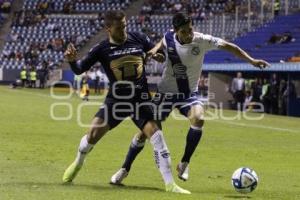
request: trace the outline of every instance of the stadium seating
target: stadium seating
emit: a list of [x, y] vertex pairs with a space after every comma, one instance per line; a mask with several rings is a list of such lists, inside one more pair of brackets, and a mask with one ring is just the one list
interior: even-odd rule
[[[52, 66], [58, 66], [63, 60], [63, 52], [67, 44], [70, 40], [74, 41], [78, 40], [78, 47], [82, 46], [89, 38], [100, 30], [103, 22], [99, 15], [99, 11], [103, 11], [113, 9], [124, 9], [129, 6], [130, 0], [110, 0], [106, 1], [92, 0], [73, 0], [75, 1], [65, 0], [58, 1], [54, 0], [24, 0], [23, 9], [26, 12], [33, 10], [38, 10], [42, 13], [47, 14], [47, 19], [40, 22], [27, 25], [13, 24], [9, 38], [13, 35], [17, 35], [19, 39], [15, 40], [8, 39], [5, 45], [2, 53], [0, 57], [0, 67], [3, 66], [8, 69], [20, 69], [32, 61], [24, 56], [30, 50], [29, 46], [36, 45], [47, 46], [53, 42], [53, 40], [62, 40], [63, 44], [63, 48], [57, 49], [47, 48], [44, 50], [37, 50], [39, 64], [45, 60], [51, 63]], [[70, 6], [72, 11], [79, 14], [74, 15], [56, 14], [54, 13], [64, 13], [65, 6]], [[15, 54], [22, 54], [19, 57]], [[1, 17], [0, 19], [0, 26], [1, 24]], [[86, 15], [81, 13], [87, 13]]]
[[[248, 51], [253, 57], [265, 59], [270, 62], [277, 62], [284, 61], [293, 56], [300, 48], [300, 30], [299, 26], [300, 22], [300, 14], [294, 14], [292, 15], [284, 16], [280, 16], [276, 18], [272, 21], [251, 32], [248, 33], [241, 37], [236, 38], [233, 42], [237, 44]], [[239, 59], [234, 57], [226, 52], [220, 51], [213, 51], [208, 53], [205, 59], [205, 63], [240, 62], [244, 62]], [[289, 31], [296, 41], [283, 44], [268, 44], [267, 42], [273, 34], [282, 34]]]
[[68, 4], [72, 7], [72, 10], [79, 13], [90, 12], [96, 12], [108, 10], [113, 8], [114, 9], [124, 9], [129, 5], [130, 1], [129, 0], [123, 1], [125, 0], [121, 0], [95, 1], [80, 1], [76, 0], [72, 1], [68, 0], [62, 0], [58, 1], [54, 0], [25, 0], [23, 7], [24, 10], [33, 10], [37, 8], [40, 4], [41, 3], [45, 3], [45, 1], [52, 12], [61, 12], [64, 10], [64, 6]]
[[[43, 44], [46, 46], [54, 39], [62, 39], [64, 43], [72, 37], [79, 39], [78, 43], [79, 42], [78, 46], [82, 45], [93, 35], [101, 28], [101, 22], [98, 18], [98, 15], [64, 15], [61, 14], [57, 15], [49, 15], [46, 20], [39, 23], [34, 26], [13, 26], [10, 34], [17, 34], [21, 39], [14, 41], [8, 41], [5, 45], [4, 50], [1, 56], [1, 65], [11, 69], [18, 68], [19, 69], [25, 65], [25, 60], [23, 55], [21, 59], [9, 58], [3, 55], [5, 51], [10, 53], [13, 52], [15, 53], [20, 52], [24, 54], [28, 51], [30, 46], [33, 44]], [[40, 63], [44, 60], [49, 61], [56, 65], [63, 61], [63, 53], [64, 49], [47, 48], [44, 50], [38, 50], [38, 59]]]
[[[225, 23], [224, 32], [222, 32], [223, 21], [222, 16], [216, 15], [211, 18], [211, 21], [209, 20], [198, 21], [194, 20], [194, 25], [195, 31], [202, 32], [206, 34], [211, 34], [215, 36], [224, 38], [231, 39], [235, 37], [235, 21], [229, 17], [225, 17]], [[171, 23], [172, 15], [152, 15], [149, 23], [145, 22], [143, 24], [139, 23], [139, 16], [134, 16], [129, 19], [128, 28], [129, 31], [138, 31], [140, 32], [146, 30], [150, 30], [150, 32], [155, 32], [161, 35], [172, 27], [172, 21]], [[238, 21], [237, 27], [238, 29], [238, 35], [248, 31], [248, 27], [247, 22], [244, 18]], [[259, 24], [258, 19], [254, 19], [250, 21], [252, 25]], [[251, 30], [255, 27], [252, 26], [250, 30]], [[210, 28], [211, 25], [211, 30]]]
[[[188, 7], [192, 9], [190, 10], [196, 9], [196, 10], [204, 8], [213, 12], [214, 13], [220, 13], [224, 12], [225, 9], [226, 11], [226, 5], [229, 1], [225, 0], [213, 1], [210, 2], [212, 3], [207, 3], [210, 1], [202, 0], [188, 0], [184, 1], [180, 0], [167, 1], [161, 0], [155, 0], [157, 1], [152, 1], [149, 3], [145, 3], [144, 6], [151, 10], [151, 13], [160, 15], [171, 14], [176, 10], [175, 5], [180, 3], [181, 7], [181, 9], [178, 5], [177, 9], [183, 10], [187, 8]], [[296, 9], [294, 8], [299, 8], [299, 1], [297, 0], [289, 0], [288, 8], [291, 10]], [[251, 8], [260, 7], [261, 5], [261, 0], [251, 0]], [[248, 1], [249, 0], [241, 0], [239, 1], [232, 1], [236, 5], [246, 5], [247, 7]], [[280, 0], [281, 10], [281, 12], [285, 12], [284, 11], [286, 0]], [[270, 1], [265, 1], [265, 9], [270, 9], [271, 6], [268, 4], [272, 2]], [[146, 8], [145, 10], [141, 9], [144, 13], [148, 11]]]

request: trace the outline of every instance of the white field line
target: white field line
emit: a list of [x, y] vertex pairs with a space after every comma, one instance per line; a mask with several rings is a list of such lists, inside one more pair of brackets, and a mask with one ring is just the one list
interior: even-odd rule
[[32, 95], [36, 96], [43, 97], [51, 98], [50, 93], [49, 95], [45, 94], [38, 93], [34, 92], [27, 91], [20, 89], [12, 89], [6, 88], [8, 89], [3, 89], [9, 92], [21, 93], [26, 94]]
[[256, 128], [267, 129], [277, 131], [289, 132], [296, 133], [300, 133], [300, 131], [295, 130], [293, 129], [281, 128], [270, 126], [260, 125], [250, 124], [242, 123], [231, 121], [224, 120], [220, 119], [216, 120], [213, 120], [213, 121], [221, 123], [233, 125], [237, 126], [246, 127]]

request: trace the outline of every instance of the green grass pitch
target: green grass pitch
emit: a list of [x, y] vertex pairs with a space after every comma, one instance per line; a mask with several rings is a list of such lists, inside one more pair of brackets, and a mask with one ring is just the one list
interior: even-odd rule
[[[191, 191], [191, 195], [183, 195], [164, 192], [164, 186], [160, 175], [154, 163], [151, 146], [148, 142], [146, 147], [136, 160], [128, 177], [124, 182], [125, 187], [115, 187], [108, 184], [111, 176], [121, 165], [132, 137], [137, 130], [129, 119], [109, 133], [99, 142], [91, 153], [73, 185], [62, 185], [61, 179], [64, 171], [75, 157], [79, 142], [87, 128], [77, 126], [77, 117], [78, 107], [81, 106], [82, 113], [80, 119], [85, 124], [89, 123], [97, 110], [98, 105], [88, 106], [75, 96], [69, 99], [54, 99], [50, 97], [49, 90], [11, 89], [1, 85], [0, 90], [0, 200], [46, 200], [50, 199], [61, 200], [124, 199], [128, 200], [135, 199], [190, 199], [213, 200], [241, 199], [266, 200], [300, 200], [300, 119], [287, 117], [267, 115], [260, 121], [251, 121], [243, 119], [231, 121], [219, 119], [211, 120], [206, 122], [202, 140], [191, 161], [190, 168], [190, 178], [187, 182], [183, 182], [176, 177], [175, 167], [182, 155], [185, 143], [185, 137], [189, 125], [188, 121], [177, 121], [170, 118], [163, 125], [164, 134], [172, 156], [173, 172], [177, 184]], [[257, 189], [252, 193], [246, 195], [238, 194], [231, 185], [231, 176], [234, 170], [243, 166], [248, 166], [254, 169], [259, 177], [259, 183]], [[57, 121], [50, 118], [50, 110], [52, 103], [62, 103], [53, 108], [56, 117], [65, 117], [69, 115], [71, 119], [63, 121]], [[224, 116], [232, 116], [237, 113], [231, 111], [224, 111]], [[100, 101], [90, 101], [96, 104]], [[259, 114], [249, 114], [254, 117]]]

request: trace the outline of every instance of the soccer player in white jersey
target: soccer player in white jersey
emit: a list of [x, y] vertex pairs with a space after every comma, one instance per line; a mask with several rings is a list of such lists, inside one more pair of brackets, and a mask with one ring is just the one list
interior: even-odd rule
[[[185, 181], [188, 179], [188, 167], [191, 157], [197, 146], [202, 136], [202, 127], [204, 123], [204, 112], [203, 105], [199, 99], [197, 94], [198, 80], [201, 74], [204, 55], [208, 51], [214, 49], [218, 49], [227, 51], [261, 69], [270, 65], [264, 60], [258, 60], [253, 58], [236, 45], [219, 38], [193, 31], [192, 21], [190, 17], [183, 13], [174, 14], [172, 21], [174, 30], [168, 31], [163, 38], [148, 54], [155, 55], [158, 50], [163, 48], [166, 54], [167, 58], [165, 69], [163, 73], [162, 80], [158, 85], [158, 91], [163, 100], [159, 102], [158, 112], [160, 116], [159, 120], [163, 121], [170, 113], [173, 108], [177, 108], [181, 114], [187, 117], [190, 121], [190, 127], [186, 139], [186, 144], [184, 154], [181, 160], [177, 166], [178, 177]], [[146, 138], [140, 133], [134, 136], [132, 141], [124, 163], [121, 169], [114, 174], [111, 179], [111, 184], [121, 184], [122, 180], [128, 175], [131, 166], [138, 153], [143, 149]]]

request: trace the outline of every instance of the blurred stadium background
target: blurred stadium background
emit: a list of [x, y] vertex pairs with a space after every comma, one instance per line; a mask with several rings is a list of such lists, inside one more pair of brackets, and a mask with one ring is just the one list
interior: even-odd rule
[[[299, 191], [299, 149], [299, 118], [283, 116], [300, 116], [300, 0], [115, 0], [0, 0], [0, 164], [0, 200], [15, 199], [170, 199], [258, 199], [300, 200]], [[239, 45], [254, 57], [264, 59], [271, 63], [271, 68], [261, 71], [240, 60], [220, 51], [212, 51], [206, 55], [203, 67], [203, 76], [199, 77], [199, 90], [204, 101], [214, 103], [227, 109], [236, 109], [233, 83], [237, 73], [241, 71], [245, 87], [242, 92], [246, 95], [247, 110], [255, 111], [254, 101], [264, 104], [265, 112], [275, 115], [267, 115], [259, 121], [254, 121], [236, 118], [237, 112], [225, 110], [222, 114], [234, 120], [219, 119], [207, 121], [205, 125], [205, 136], [191, 163], [191, 177], [189, 181], [180, 184], [194, 193], [190, 197], [164, 193], [161, 179], [154, 165], [151, 149], [147, 147], [133, 166], [132, 174], [125, 180], [126, 188], [115, 188], [107, 184], [112, 174], [119, 168], [132, 136], [137, 130], [130, 121], [125, 121], [95, 148], [73, 187], [61, 186], [61, 177], [66, 167], [74, 157], [79, 139], [87, 128], [78, 126], [76, 115], [82, 115], [80, 119], [87, 125], [99, 106], [99, 99], [91, 108], [75, 95], [67, 99], [56, 99], [50, 96], [48, 87], [58, 81], [64, 81], [79, 86], [82, 79], [74, 76], [69, 67], [64, 61], [63, 53], [69, 43], [74, 43], [79, 50], [79, 56], [85, 55], [91, 47], [107, 36], [103, 27], [103, 13], [110, 9], [124, 9], [128, 16], [128, 30], [146, 32], [153, 41], [158, 41], [171, 26], [171, 15], [179, 11], [189, 12], [193, 19], [195, 30], [223, 38]], [[259, 176], [260, 182], [256, 191], [252, 195], [238, 195], [230, 185], [230, 178], [233, 171], [243, 165], [253, 167]], [[174, 168], [182, 153], [188, 122], [170, 119], [164, 125], [164, 131], [172, 155]], [[88, 77], [92, 95], [99, 97], [109, 84], [100, 66], [97, 65], [83, 77]], [[150, 86], [154, 91], [163, 71], [162, 65], [152, 61], [146, 65], [146, 70]], [[55, 116], [61, 117], [59, 121], [49, 118], [49, 109], [56, 105], [54, 112]], [[67, 91], [63, 89], [56, 89], [56, 95], [66, 95]], [[95, 83], [101, 88], [100, 94], [94, 94]], [[261, 113], [246, 112], [250, 117], [258, 117]], [[21, 80], [25, 73], [25, 80], [23, 90]], [[77, 107], [83, 108], [78, 114]], [[63, 88], [64, 84], [57, 84]]]
[[[250, 102], [262, 102], [265, 107], [265, 112], [293, 116], [300, 116], [300, 64], [300, 0], [174, 0], [170, 1], [152, 0], [145, 1], [137, 0], [31, 0], [4, 0], [0, 2], [1, 8], [0, 21], [1, 25], [0, 38], [0, 83], [11, 84], [21, 78], [20, 74], [23, 68], [27, 73], [26, 77], [29, 81], [31, 71], [36, 71], [36, 86], [45, 83], [49, 86], [56, 81], [63, 80], [73, 83], [75, 77], [64, 60], [63, 53], [69, 43], [74, 43], [79, 50], [80, 57], [86, 54], [93, 45], [105, 37], [105, 31], [103, 27], [103, 15], [106, 10], [113, 9], [124, 9], [128, 16], [128, 31], [146, 32], [154, 41], [158, 41], [171, 26], [171, 17], [173, 13], [180, 11], [188, 12], [192, 16], [196, 31], [214, 35], [236, 43], [246, 50], [251, 56], [264, 59], [272, 64], [272, 68], [262, 71], [258, 70], [225, 52], [219, 51], [212, 51], [206, 55], [203, 70], [203, 76], [199, 77], [199, 87], [204, 100], [221, 104], [226, 108], [235, 109], [234, 92], [231, 83], [237, 72], [242, 72], [245, 84], [244, 92], [247, 98], [251, 96]], [[151, 60], [146, 69], [151, 88], [155, 89], [156, 84], [160, 79], [163, 70], [163, 66]], [[106, 77], [101, 72], [101, 67], [95, 66], [89, 73], [89, 83], [92, 88], [95, 83], [103, 88], [108, 85]], [[97, 75], [100, 82], [94, 81]]]

